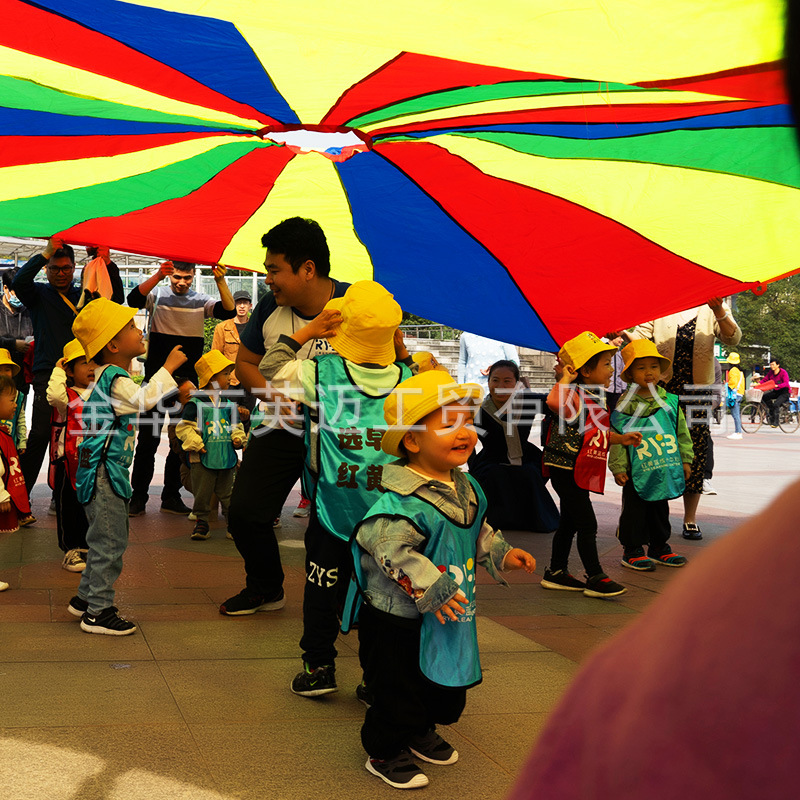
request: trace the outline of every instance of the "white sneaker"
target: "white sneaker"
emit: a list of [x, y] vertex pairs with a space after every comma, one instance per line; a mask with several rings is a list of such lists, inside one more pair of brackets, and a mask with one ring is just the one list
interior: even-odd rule
[[85, 559], [80, 549], [72, 549], [67, 551], [62, 562], [62, 568], [67, 571], [72, 572], [83, 572], [86, 566]]
[[717, 493], [708, 479], [703, 479], [703, 487], [702, 494], [707, 495], [717, 495]]
[[310, 501], [302, 497], [300, 501], [293, 513], [294, 517], [302, 518], [310, 516]]
[[734, 440], [740, 440], [744, 437], [742, 433], [735, 433], [728, 435], [726, 438]]
[[0, 582], [0, 592], [7, 590], [9, 588], [9, 584], [7, 582], [1, 581]]

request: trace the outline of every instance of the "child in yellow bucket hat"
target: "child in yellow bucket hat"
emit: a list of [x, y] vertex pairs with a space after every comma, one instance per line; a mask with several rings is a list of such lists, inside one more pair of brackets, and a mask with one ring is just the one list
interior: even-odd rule
[[[27, 429], [25, 411], [25, 402], [26, 396], [17, 389], [15, 400], [15, 411], [12, 417], [5, 419], [0, 419], [0, 425], [4, 426], [14, 442], [17, 454], [21, 456], [27, 450]], [[4, 348], [0, 348], [0, 375], [4, 375], [13, 380], [20, 371], [20, 367], [11, 359], [10, 351]], [[23, 528], [35, 523], [37, 518], [29, 511], [18, 515], [18, 525]]]
[[622, 376], [629, 384], [629, 389], [621, 398], [611, 417], [612, 429], [621, 433], [636, 431], [642, 435], [639, 446], [612, 445], [609, 457], [609, 467], [618, 485], [622, 486], [622, 507], [617, 534], [623, 547], [622, 566], [639, 571], [653, 571], [658, 563], [671, 567], [683, 567], [687, 562], [686, 558], [674, 553], [668, 543], [670, 530], [668, 501], [683, 494], [694, 456], [691, 438], [677, 395], [669, 393], [657, 383], [671, 365], [671, 361], [660, 353], [652, 341], [637, 338], [621, 350], [624, 366]]
[[[609, 443], [639, 444], [641, 436], [635, 433], [621, 435], [611, 430], [604, 394], [613, 374], [612, 358], [617, 347], [603, 341], [592, 332], [584, 331], [564, 344], [557, 355], [564, 371], [547, 397], [547, 406], [558, 419], [550, 425], [544, 447], [543, 474], [548, 475], [560, 500], [560, 524], [553, 538], [550, 566], [545, 571], [541, 584], [546, 589], [582, 592], [588, 597], [607, 598], [623, 594], [627, 588], [607, 577], [601, 566], [596, 546], [597, 524], [589, 492], [603, 493]], [[577, 536], [578, 552], [586, 573], [586, 580], [582, 581], [570, 575], [568, 562], [573, 540]]]
[[[307, 580], [304, 587], [303, 671], [297, 674], [290, 687], [295, 694], [312, 697], [338, 690], [335, 678], [336, 639], [339, 631], [338, 614], [351, 570], [349, 541], [354, 525], [359, 522], [379, 493], [381, 469], [391, 458], [381, 450], [384, 399], [396, 385], [412, 374], [413, 362], [405, 348], [399, 328], [403, 311], [386, 288], [373, 281], [358, 281], [349, 287], [342, 298], [332, 298], [318, 316], [290, 336], [283, 336], [266, 352], [259, 369], [277, 392], [301, 404], [308, 421], [305, 427], [306, 457], [303, 489], [313, 505], [305, 538]], [[309, 359], [297, 359], [298, 352], [312, 339], [326, 339], [335, 351]]]
[[384, 403], [384, 419], [388, 427], [381, 443], [385, 453], [405, 459], [383, 467], [382, 493], [356, 530], [352, 547], [356, 580], [365, 604], [360, 608], [359, 629], [360, 656], [373, 702], [366, 715], [360, 736], [368, 756], [365, 769], [397, 789], [426, 786], [429, 778], [411, 761], [414, 756], [435, 764], [453, 764], [459, 755], [436, 731], [436, 725], [456, 723], [464, 708], [467, 689], [481, 681], [475, 617], [476, 564], [481, 564], [501, 584], [501, 571], [522, 569], [531, 574], [536, 562], [528, 552], [512, 547], [485, 521], [487, 502], [478, 483], [462, 471], [478, 440], [472, 422], [483, 391], [477, 384], [457, 384], [447, 372], [432, 370], [413, 376], [397, 386]]
[[[0, 424], [4, 425], [8, 430], [15, 443], [18, 454], [21, 455], [25, 452], [27, 443], [27, 430], [25, 414], [25, 397], [19, 391], [16, 399], [17, 405], [17, 410], [13, 419], [5, 420], [0, 420]], [[14, 362], [8, 349], [0, 348], [0, 375], [5, 375], [13, 379], [20, 371], [19, 365]]]
[[190, 539], [203, 540], [210, 538], [209, 519], [212, 497], [216, 495], [222, 507], [223, 516], [227, 520], [228, 511], [238, 459], [235, 450], [243, 447], [246, 437], [243, 425], [239, 421], [236, 403], [226, 397], [235, 364], [218, 350], [210, 350], [195, 363], [200, 391], [194, 392], [184, 408], [181, 421], [176, 428], [176, 435], [182, 443], [183, 450], [189, 453], [192, 492], [194, 496], [193, 511], [196, 521]]
[[734, 422], [734, 432], [726, 438], [740, 441], [743, 437], [743, 430], [741, 422], [741, 404], [745, 391], [745, 382], [744, 375], [739, 366], [741, 361], [740, 356], [737, 352], [730, 352], [726, 359], [729, 366], [726, 382], [726, 406], [730, 409], [732, 418]]
[[[0, 426], [0, 533], [10, 533], [18, 530], [23, 521], [30, 520], [31, 514], [28, 494], [13, 439], [5, 426]], [[7, 419], [12, 418], [16, 410], [18, 391], [12, 378], [7, 375], [0, 375], [0, 418]], [[8, 588], [7, 584], [1, 588]]]
[[121, 571], [123, 555], [127, 546], [129, 525], [128, 506], [131, 494], [129, 471], [133, 456], [137, 413], [153, 408], [163, 396], [178, 387], [171, 374], [187, 360], [180, 346], [173, 349], [162, 366], [145, 386], [140, 387], [131, 379], [128, 370], [131, 360], [144, 352], [143, 337], [134, 320], [136, 309], [126, 308], [104, 298], [99, 298], [88, 303], [73, 321], [72, 332], [85, 350], [86, 358], [95, 362], [95, 384], [83, 407], [84, 435], [78, 447], [78, 468], [76, 481], [78, 500], [84, 505], [89, 525], [86, 538], [88, 547], [86, 562], [77, 593], [68, 606], [69, 613], [81, 618], [80, 626], [85, 632], [121, 636], [136, 632], [135, 624], [119, 616], [114, 605], [114, 584]]
[[62, 357], [56, 364], [51, 374], [46, 391], [46, 398], [52, 408], [48, 479], [48, 483], [53, 492], [56, 514], [58, 546], [63, 553], [62, 568], [71, 572], [81, 572], [86, 568], [85, 560], [88, 549], [86, 538], [88, 523], [83, 505], [77, 499], [78, 447], [82, 439], [81, 424], [82, 403], [90, 396], [94, 379], [94, 363], [86, 360], [84, 348], [76, 338], [65, 344]]

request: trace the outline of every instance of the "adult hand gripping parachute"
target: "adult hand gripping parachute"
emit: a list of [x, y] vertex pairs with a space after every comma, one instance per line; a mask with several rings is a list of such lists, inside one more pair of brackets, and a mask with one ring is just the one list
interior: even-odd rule
[[556, 12], [550, 0], [373, 3], [357, 0], [340, 8], [314, 0], [283, 5], [223, 0], [124, 3], [113, 0], [0, 1], [0, 235], [44, 238], [57, 232], [74, 244], [103, 242], [130, 252], [258, 270], [264, 258], [259, 237], [282, 218], [298, 215], [318, 219], [329, 237], [335, 278], [379, 280], [411, 313], [509, 342], [551, 350], [583, 329], [604, 333], [771, 281], [799, 270], [800, 168], [781, 68], [782, 2], [665, 0], [657, 4], [560, 2]]

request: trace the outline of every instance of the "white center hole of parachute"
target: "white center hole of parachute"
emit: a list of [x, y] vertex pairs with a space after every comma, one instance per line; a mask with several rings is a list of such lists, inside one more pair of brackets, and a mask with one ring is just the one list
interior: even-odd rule
[[300, 129], [289, 131], [271, 131], [263, 134], [263, 138], [286, 145], [299, 152], [304, 153], [316, 152], [325, 155], [340, 153], [348, 148], [363, 150], [367, 149], [365, 142], [352, 131], [344, 132], [324, 132], [309, 130]]

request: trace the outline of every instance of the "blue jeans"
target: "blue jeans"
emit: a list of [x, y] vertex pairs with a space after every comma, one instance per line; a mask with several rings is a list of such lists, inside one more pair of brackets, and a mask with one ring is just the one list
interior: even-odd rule
[[77, 593], [80, 598], [87, 601], [89, 614], [96, 615], [114, 604], [114, 584], [122, 569], [122, 557], [127, 547], [129, 531], [128, 502], [114, 493], [103, 463], [98, 466], [94, 497], [84, 506], [89, 525], [86, 535], [88, 551], [86, 562]]
[[731, 409], [731, 415], [733, 418], [735, 429], [735, 433], [742, 433], [741, 414], [741, 397], [737, 395], [733, 406]]

